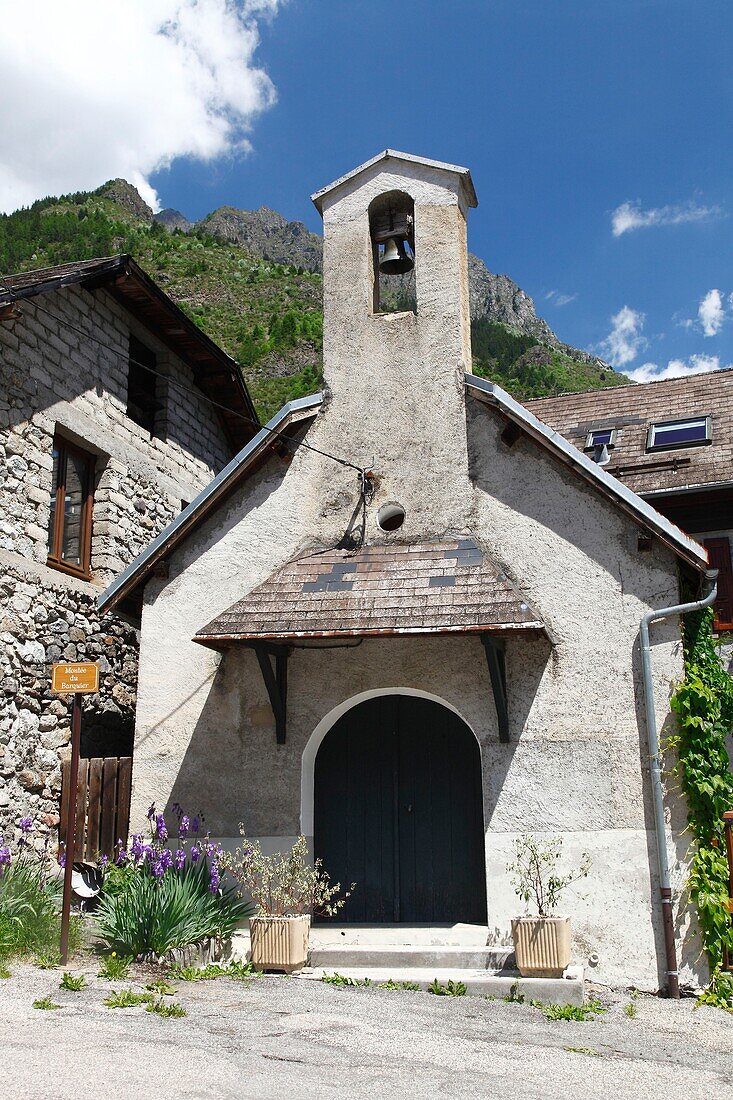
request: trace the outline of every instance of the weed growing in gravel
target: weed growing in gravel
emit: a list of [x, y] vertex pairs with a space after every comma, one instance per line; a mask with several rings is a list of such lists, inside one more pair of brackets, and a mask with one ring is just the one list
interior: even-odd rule
[[180, 1004], [169, 1002], [165, 1002], [161, 1000], [149, 1002], [146, 1009], [147, 1012], [154, 1013], [165, 1018], [181, 1018], [187, 1015], [186, 1011]]
[[358, 987], [369, 986], [373, 984], [369, 978], [359, 979], [343, 975], [335, 972], [332, 974], [326, 974], [322, 975], [320, 980], [325, 983], [340, 986]]
[[591, 1048], [583, 1047], [579, 1047], [565, 1046], [563, 1049], [568, 1052], [590, 1055], [591, 1056], [601, 1056], [598, 1051]]
[[218, 964], [210, 964], [204, 967], [188, 966], [174, 966], [167, 972], [175, 980], [193, 982], [191, 981], [211, 980], [221, 977], [228, 977], [240, 980], [260, 976], [261, 972], [256, 970], [251, 963], [243, 963], [234, 961], [226, 965]]
[[174, 987], [168, 984], [165, 980], [161, 978], [145, 986], [147, 990], [160, 996], [173, 996], [177, 991]]
[[60, 962], [60, 953], [56, 950], [45, 950], [36, 954], [33, 959], [33, 964], [39, 968], [44, 970], [56, 968]]
[[549, 1021], [560, 1020], [586, 1022], [598, 1014], [604, 1013], [606, 1009], [598, 999], [591, 999], [588, 1003], [581, 1006], [550, 1004], [535, 1000], [531, 1001], [532, 1006], [539, 1009]]
[[627, 1017], [631, 1019], [635, 1018], [637, 1015], [637, 1010], [636, 1006], [633, 1001], [629, 1001], [624, 1007], [624, 1012]]
[[514, 982], [510, 988], [510, 991], [508, 995], [504, 997], [504, 1001], [508, 1003], [517, 1003], [522, 1004], [525, 1000], [524, 996], [520, 991], [518, 982]]
[[377, 984], [377, 988], [393, 991], [419, 991], [421, 987], [419, 983], [408, 981], [396, 981], [391, 978], [383, 982]]
[[68, 972], [64, 972], [59, 987], [60, 988], [70, 991], [79, 991], [85, 987], [86, 983], [84, 975], [74, 976]]
[[0, 979], [7, 979], [11, 977], [11, 971], [4, 962], [0, 959]]
[[127, 990], [114, 991], [104, 999], [104, 1004], [111, 1009], [135, 1007], [142, 1004], [150, 1004], [154, 998], [149, 992], [137, 994], [129, 987]]
[[129, 967], [132, 961], [130, 957], [119, 955], [113, 951], [108, 955], [104, 956], [102, 960], [100, 969], [97, 976], [110, 981], [117, 981], [125, 979], [128, 975]]
[[61, 1008], [61, 1006], [51, 1001], [50, 997], [48, 996], [38, 999], [33, 1002], [33, 1008], [43, 1010], [53, 1010]]
[[466, 986], [463, 982], [450, 980], [444, 985], [435, 978], [428, 988], [428, 992], [435, 995], [442, 996], [458, 997], [466, 995]]

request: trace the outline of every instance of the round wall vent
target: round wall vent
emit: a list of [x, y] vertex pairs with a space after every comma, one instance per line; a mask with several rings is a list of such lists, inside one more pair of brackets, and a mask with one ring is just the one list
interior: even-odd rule
[[390, 503], [382, 506], [379, 510], [377, 516], [377, 521], [379, 526], [382, 530], [390, 532], [399, 529], [403, 524], [405, 517], [405, 510], [401, 505], [394, 503]]

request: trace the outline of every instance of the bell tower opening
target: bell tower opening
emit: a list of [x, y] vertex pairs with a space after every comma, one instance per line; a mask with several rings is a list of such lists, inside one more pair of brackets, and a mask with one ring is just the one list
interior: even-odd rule
[[390, 191], [376, 197], [369, 206], [369, 229], [372, 248], [374, 280], [372, 309], [374, 313], [417, 312], [417, 300], [415, 274], [415, 212], [413, 199], [406, 193], [401, 191]]

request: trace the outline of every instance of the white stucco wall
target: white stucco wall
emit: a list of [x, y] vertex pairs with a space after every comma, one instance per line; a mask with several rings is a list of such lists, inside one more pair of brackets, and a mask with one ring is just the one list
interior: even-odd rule
[[[494, 411], [466, 399], [463, 383], [465, 230], [456, 187], [449, 177], [398, 181], [388, 172], [353, 185], [325, 213], [327, 399], [306, 441], [362, 465], [374, 461], [378, 489], [368, 511], [368, 541], [412, 541], [468, 533], [500, 563], [546, 622], [553, 639], [513, 635], [506, 642], [510, 744], [500, 743], [484, 653], [477, 637], [413, 637], [369, 639], [355, 649], [295, 650], [289, 662], [287, 743], [277, 746], [272, 715], [255, 655], [240, 648], [221, 656], [192, 643], [194, 633], [299, 552], [337, 544], [359, 506], [357, 473], [301, 448], [289, 465], [274, 457], [169, 559], [169, 578], [149, 580], [143, 617], [132, 819], [139, 828], [149, 803], [179, 802], [193, 812], [204, 811], [211, 834], [233, 842], [241, 820], [249, 834], [286, 845], [308, 819], [302, 763], [313, 766], [309, 740], [327, 716], [365, 693], [401, 690], [423, 692], [452, 706], [472, 728], [482, 751], [489, 935], [496, 942], [508, 942], [511, 918], [520, 910], [505, 869], [515, 838], [523, 832], [562, 834], [570, 862], [587, 849], [593, 858], [592, 874], [564, 903], [574, 919], [576, 962], [597, 954], [596, 980], [658, 989], [663, 950], [654, 872], [655, 861], [638, 653], [638, 624], [645, 610], [677, 601], [677, 564], [671, 552], [655, 542], [649, 552], [638, 551], [636, 525], [533, 443], [521, 439], [511, 450], [498, 439], [505, 422]], [[379, 319], [369, 312], [366, 211], [377, 187], [411, 189], [416, 205], [416, 226], [432, 226], [433, 235], [417, 241], [419, 314]], [[654, 627], [654, 670], [660, 729], [669, 721], [669, 683], [683, 671], [677, 623]], [[684, 878], [683, 808], [676, 803], [668, 842], [678, 885]], [[379, 531], [374, 518], [382, 502], [397, 499], [407, 508], [404, 526], [391, 536]], [[694, 981], [694, 937], [687, 937], [681, 981]]]

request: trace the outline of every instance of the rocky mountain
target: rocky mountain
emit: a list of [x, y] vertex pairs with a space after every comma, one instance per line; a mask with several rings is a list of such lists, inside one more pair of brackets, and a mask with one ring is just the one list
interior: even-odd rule
[[[93, 191], [40, 200], [28, 208], [0, 217], [0, 274], [121, 252], [129, 252], [207, 333], [237, 359], [262, 416], [269, 417], [284, 401], [313, 391], [321, 385], [322, 331], [322, 239], [300, 222], [291, 222], [266, 206], [251, 212], [224, 206], [194, 224], [177, 210], [167, 209], [155, 215], [133, 186], [118, 178]], [[498, 381], [520, 399], [573, 390], [586, 390], [621, 384], [629, 381], [591, 354], [564, 344], [537, 313], [532, 299], [508, 276], [491, 273], [478, 257], [469, 257], [474, 372]], [[408, 308], [414, 289], [409, 277], [395, 277], [393, 308]]]

